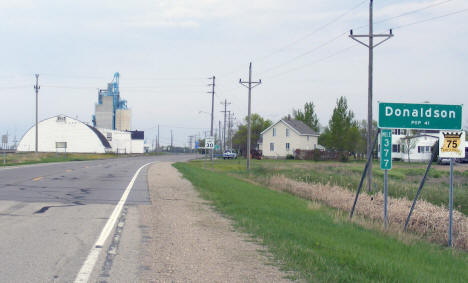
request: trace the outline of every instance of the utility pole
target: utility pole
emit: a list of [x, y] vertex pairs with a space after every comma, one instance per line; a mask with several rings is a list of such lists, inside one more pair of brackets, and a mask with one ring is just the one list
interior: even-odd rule
[[170, 151], [173, 152], [173, 132], [171, 128], [171, 147]]
[[227, 150], [226, 149], [226, 113], [228, 112], [227, 109], [227, 105], [228, 105], [232, 104], [225, 99], [225, 101], [220, 104], [224, 104], [224, 111], [220, 111], [223, 112], [224, 112], [224, 119], [223, 136], [223, 151]]
[[[353, 31], [351, 28], [349, 37], [354, 40], [368, 48], [369, 52], [368, 82], [368, 112], [367, 147], [367, 156], [372, 156], [371, 140], [373, 135], [372, 129], [373, 115], [372, 106], [373, 108], [373, 49], [384, 42], [394, 36], [390, 28], [389, 34], [373, 34], [373, 0], [370, 0], [369, 9], [369, 34], [355, 35], [354, 36]], [[368, 191], [372, 191], [372, 157], [370, 163], [368, 167], [367, 175]], [[374, 37], [385, 38], [376, 44], [374, 44]], [[368, 44], [357, 39], [363, 37], [369, 39]]]
[[247, 81], [243, 81], [239, 78], [239, 83], [248, 88], [248, 127], [247, 148], [247, 170], [250, 170], [250, 157], [251, 137], [251, 89], [261, 84], [261, 79], [257, 82], [252, 82], [252, 64], [250, 61], [249, 70], [249, 79], [247, 83]]
[[159, 130], [159, 123], [157, 126], [157, 133], [158, 131], [157, 138], [157, 152], [159, 152], [160, 143], [159, 142], [160, 139], [158, 138], [160, 137]]
[[[213, 137], [213, 132], [214, 114], [214, 103], [215, 85], [215, 76], [214, 76], [210, 79], [212, 79], [212, 83], [208, 85], [212, 87], [211, 93], [212, 95], [211, 119], [210, 136]], [[214, 151], [214, 147], [211, 151], [211, 160], [213, 160]]]
[[40, 87], [38, 84], [38, 82], [39, 74], [35, 74], [36, 82], [35, 86], [34, 86], [36, 97], [36, 117], [35, 138], [35, 152], [38, 153], [38, 94]]
[[[219, 119], [219, 132], [218, 130], [219, 139], [220, 143], [222, 140], [222, 132], [221, 127], [222, 129], [221, 125], [221, 121]], [[221, 145], [220, 149], [224, 148], [222, 146]]]
[[229, 119], [230, 126], [229, 131], [230, 129], [230, 139], [229, 137], [230, 146], [231, 150], [233, 148], [232, 141], [233, 137], [233, 133], [232, 129], [234, 122], [235, 118], [234, 117], [234, 113], [231, 113], [230, 120]]

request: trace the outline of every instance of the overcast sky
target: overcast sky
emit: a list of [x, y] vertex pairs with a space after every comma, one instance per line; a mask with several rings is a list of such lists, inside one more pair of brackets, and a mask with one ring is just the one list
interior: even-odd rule
[[[170, 142], [170, 128], [174, 131], [176, 145], [185, 145], [188, 141], [187, 135], [201, 134], [210, 128], [211, 98], [209, 94], [208, 77], [216, 75], [215, 126], [223, 118], [221, 101], [226, 100], [239, 123], [247, 113], [247, 89], [238, 83], [239, 78], [248, 79], [248, 62], [253, 61], [253, 79], [262, 79], [263, 84], [253, 90], [252, 111], [275, 121], [311, 100], [315, 105], [321, 125], [327, 125], [338, 97], [345, 96], [357, 119], [365, 119], [367, 115], [367, 84], [368, 50], [347, 37], [351, 28], [358, 34], [368, 32], [368, 1], [356, 0], [313, 1], [309, 0], [236, 0], [154, 0], [114, 1], [64, 0], [0, 0], [0, 93], [2, 104], [0, 111], [0, 132], [19, 139], [35, 121], [34, 74], [40, 73], [40, 120], [62, 113], [89, 123], [97, 100], [97, 88], [105, 88], [115, 72], [121, 73], [121, 95], [132, 109], [132, 129], [145, 130], [147, 139], [154, 139], [157, 124], [161, 125], [161, 144]], [[395, 36], [375, 49], [374, 74], [374, 106], [379, 101], [454, 104], [466, 104], [468, 93], [468, 0], [375, 0], [375, 33], [385, 33], [392, 27]], [[468, 110], [465, 106], [463, 125], [468, 126]], [[373, 118], [377, 119], [377, 107]]]

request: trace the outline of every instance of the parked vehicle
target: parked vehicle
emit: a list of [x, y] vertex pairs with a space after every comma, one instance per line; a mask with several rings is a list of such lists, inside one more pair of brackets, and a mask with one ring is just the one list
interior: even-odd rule
[[446, 164], [446, 165], [450, 164], [450, 158], [444, 158], [438, 157], [437, 162], [438, 164], [442, 165]]
[[225, 150], [223, 154], [223, 159], [236, 159], [237, 157], [237, 153], [235, 151], [231, 150]]

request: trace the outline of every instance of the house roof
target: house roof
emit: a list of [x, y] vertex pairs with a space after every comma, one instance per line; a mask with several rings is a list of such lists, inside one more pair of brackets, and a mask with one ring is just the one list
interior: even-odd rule
[[303, 122], [299, 120], [291, 119], [287, 119], [282, 121], [289, 125], [295, 129], [302, 135], [316, 135], [318, 134], [307, 125]]
[[260, 133], [263, 134], [279, 123], [282, 122], [291, 128], [295, 131], [300, 135], [319, 136], [318, 134], [302, 121], [293, 119], [282, 119], [276, 123], [273, 124], [262, 132]]

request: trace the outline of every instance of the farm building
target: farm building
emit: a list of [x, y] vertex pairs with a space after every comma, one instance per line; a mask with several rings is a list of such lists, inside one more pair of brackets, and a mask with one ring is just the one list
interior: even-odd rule
[[[86, 153], [105, 153], [109, 152], [122, 153], [144, 153], [144, 132], [138, 131], [122, 131], [102, 129], [93, 127], [73, 118], [63, 115], [58, 115], [39, 122], [38, 129], [38, 152], [63, 152]], [[22, 152], [30, 152], [35, 151], [36, 130], [34, 125], [24, 135], [18, 145], [17, 151]]]

